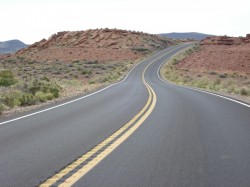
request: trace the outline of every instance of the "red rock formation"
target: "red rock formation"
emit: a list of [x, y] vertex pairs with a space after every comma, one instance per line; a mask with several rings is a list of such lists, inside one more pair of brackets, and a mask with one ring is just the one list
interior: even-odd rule
[[[115, 29], [97, 29], [93, 30], [79, 31], [71, 32], [65, 31], [54, 34], [46, 40], [44, 39], [31, 45], [27, 49], [21, 50], [16, 53], [16, 56], [21, 55], [27, 60], [44, 61], [52, 61], [57, 58], [59, 61], [70, 62], [73, 60], [78, 59], [106, 61], [113, 60], [119, 61], [120, 60], [134, 60], [144, 55], [146, 51], [155, 51], [166, 47], [173, 44], [173, 40], [167, 39], [156, 35], [152, 35], [144, 33], [132, 31], [128, 31]], [[133, 50], [136, 49], [141, 49], [144, 48], [147, 50]]]
[[248, 35], [245, 37], [233, 37], [223, 36], [207, 37], [206, 39], [202, 40], [200, 44], [203, 45], [240, 45], [245, 43], [249, 43], [250, 36]]
[[213, 37], [209, 37], [201, 41], [201, 45], [200, 50], [187, 57], [183, 62], [178, 64], [178, 67], [184, 69], [189, 69], [197, 71], [210, 71], [231, 72], [250, 73], [250, 39], [248, 34], [246, 37], [229, 37], [225, 36]]

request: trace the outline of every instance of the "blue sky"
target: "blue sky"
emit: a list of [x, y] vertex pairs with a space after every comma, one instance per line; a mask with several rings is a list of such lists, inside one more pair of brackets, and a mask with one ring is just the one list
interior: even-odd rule
[[3, 2], [0, 0], [0, 7], [1, 26], [0, 33], [0, 41], [12, 39], [19, 39], [29, 44], [33, 43], [49, 36], [59, 31], [70, 31], [100, 28], [115, 28], [140, 31], [151, 33], [182, 32], [199, 32], [218, 35], [243, 36], [250, 32], [250, 26], [249, 22], [250, 16], [250, 0], [229, 1], [221, 0], [211, 0], [207, 1], [195, 0], [173, 0], [175, 1], [162, 0], [71, 0], [7, 0]]

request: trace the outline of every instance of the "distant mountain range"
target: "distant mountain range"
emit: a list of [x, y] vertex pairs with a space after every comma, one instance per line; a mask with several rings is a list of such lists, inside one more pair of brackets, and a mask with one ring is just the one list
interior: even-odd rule
[[171, 33], [165, 33], [159, 34], [159, 35], [170, 38], [175, 39], [188, 39], [201, 40], [206, 38], [210, 36], [215, 36], [213, 35], [200, 33], [194, 32], [181, 33], [173, 32]]
[[0, 42], [0, 54], [13, 53], [19, 50], [19, 49], [26, 48], [28, 45], [19, 40], [7, 40], [9, 41]]

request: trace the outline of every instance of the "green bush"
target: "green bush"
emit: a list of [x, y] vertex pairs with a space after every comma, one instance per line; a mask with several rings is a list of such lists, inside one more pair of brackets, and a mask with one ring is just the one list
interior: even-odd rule
[[17, 83], [17, 80], [14, 79], [14, 75], [13, 74], [10, 70], [4, 70], [0, 71], [0, 86], [2, 86], [6, 87], [14, 84]]
[[221, 80], [218, 78], [214, 81], [213, 85], [214, 83], [214, 87], [216, 85], [220, 85], [221, 84]]
[[92, 71], [90, 70], [83, 70], [82, 73], [84, 75], [91, 75], [92, 73]]
[[181, 61], [176, 58], [174, 58], [172, 62], [174, 64], [172, 65], [176, 65]]
[[32, 83], [33, 84], [29, 86], [28, 90], [31, 94], [36, 95], [37, 92], [50, 93], [56, 98], [60, 97], [59, 96], [59, 94], [61, 87], [57, 84], [52, 82], [40, 81], [36, 80]]
[[223, 73], [225, 74], [220, 74], [219, 77], [222, 78], [226, 78], [228, 76], [227, 73]]
[[243, 95], [248, 95], [248, 93], [246, 89], [245, 88], [241, 88], [240, 90], [240, 94]]
[[0, 105], [0, 116], [4, 110], [4, 106], [1, 102]]
[[24, 93], [21, 98], [20, 100], [21, 102], [21, 106], [27, 106], [34, 105], [38, 102], [37, 98], [33, 95], [29, 93]]
[[[55, 95], [51, 93], [47, 93], [46, 96], [47, 100], [51, 100], [55, 98]], [[56, 98], [58, 98], [57, 96]], [[58, 96], [59, 96], [59, 95], [58, 94]]]
[[229, 86], [226, 88], [227, 92], [228, 93], [233, 93], [235, 89], [235, 86], [231, 85], [233, 86]]
[[7, 94], [4, 94], [3, 99], [3, 101], [7, 106], [12, 108], [16, 106], [20, 106], [21, 104], [21, 99], [22, 95], [21, 92], [17, 91], [13, 91], [15, 92], [11, 92]]
[[53, 82], [47, 81], [46, 80], [40, 81], [36, 80], [30, 85], [26, 85], [24, 90], [26, 91], [24, 92], [18, 91], [14, 91], [4, 94], [3, 93], [2, 99], [3, 103], [7, 106], [11, 108], [15, 107], [16, 106], [28, 106], [37, 104], [39, 102], [45, 102], [45, 101], [54, 99], [59, 97], [59, 93], [61, 89], [61, 87], [57, 84]]
[[55, 98], [58, 98], [59, 97], [59, 93], [61, 89], [61, 88], [58, 84], [54, 83], [52, 83], [44, 85], [43, 90], [41, 90], [45, 93], [49, 93], [47, 94], [51, 93]]
[[35, 95], [37, 91], [41, 90], [41, 86], [42, 86], [41, 82], [40, 82], [37, 80], [36, 80], [32, 83], [33, 84], [28, 87], [28, 91], [32, 94]]
[[208, 85], [208, 81], [206, 79], [202, 79], [197, 81], [196, 86], [200, 88], [207, 88]]
[[36, 96], [37, 100], [41, 102], [45, 102], [45, 101], [54, 99], [55, 97], [53, 93], [49, 93], [37, 92], [35, 96]]
[[44, 102], [48, 100], [47, 97], [47, 95], [45, 93], [41, 92], [37, 92], [35, 95], [37, 99], [41, 102]]

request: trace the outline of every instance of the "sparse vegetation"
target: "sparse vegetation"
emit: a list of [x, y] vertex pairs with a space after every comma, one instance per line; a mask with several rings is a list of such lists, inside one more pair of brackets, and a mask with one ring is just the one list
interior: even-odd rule
[[[132, 66], [136, 63], [130, 61], [122, 62], [118, 62], [102, 63], [97, 60], [88, 61], [76, 59], [69, 63], [61, 62], [57, 60], [54, 62], [43, 62], [29, 61], [19, 57], [15, 59], [11, 58], [11, 64], [8, 60], [0, 61], [0, 67], [3, 63], [6, 69], [0, 71], [0, 79], [1, 85], [4, 89], [1, 90], [0, 97], [0, 114], [5, 110], [9, 110], [13, 108], [34, 105], [58, 98], [61, 95], [66, 95], [72, 92], [72, 90], [80, 90], [89, 91], [84, 87], [96, 88], [100, 86], [115, 82], [121, 78], [129, 69]], [[22, 63], [18, 62], [22, 59]], [[18, 67], [16, 63], [19, 63]]]
[[170, 59], [167, 62], [163, 67], [161, 71], [162, 75], [168, 80], [184, 86], [198, 87], [199, 88], [222, 93], [232, 94], [244, 96], [250, 96], [250, 84], [246, 81], [245, 76], [249, 81], [249, 74], [244, 75], [240, 75], [236, 72], [230, 73], [211, 71], [206, 72], [204, 71], [198, 71], [183, 69], [178, 68], [178, 64], [188, 55], [197, 50], [197, 47], [181, 52]]
[[60, 87], [59, 85], [53, 82], [41, 81], [35, 80], [34, 82], [29, 85], [27, 85], [23, 86], [23, 89], [11, 91], [7, 91], [6, 93], [2, 94], [2, 101], [7, 107], [12, 108], [18, 106], [28, 106], [37, 104], [39, 102], [44, 102], [51, 99], [59, 97]]
[[[22, 106], [27, 106], [35, 104], [40, 104], [59, 97], [68, 97], [90, 91], [104, 86], [119, 80], [127, 73], [129, 69], [142, 59], [152, 52], [159, 50], [177, 43], [173, 40], [143, 33], [109, 29], [94, 29], [96, 30], [79, 31], [76, 36], [76, 32], [61, 32], [53, 35], [47, 40], [42, 40], [30, 46], [26, 49], [0, 59], [0, 71], [10, 71], [4, 72], [5, 76], [0, 76], [0, 94], [1, 110], [7, 110], [6, 115], [11, 111], [15, 111], [23, 110]], [[28, 108], [35, 108], [33, 107], [25, 107]]]
[[84, 75], [91, 75], [92, 73], [92, 71], [90, 70], [83, 70], [82, 73]]
[[20, 102], [22, 95], [23, 94], [19, 91], [10, 91], [12, 92], [5, 93], [3, 96], [3, 101], [5, 105], [11, 108], [15, 107], [16, 106], [20, 106], [21, 104], [21, 100]]
[[8, 70], [4, 70], [0, 71], [0, 86], [2, 86], [6, 87], [14, 84], [18, 82], [16, 81], [18, 80], [14, 79], [14, 75], [13, 75], [12, 71]]
[[131, 49], [135, 51], [142, 52], [149, 51], [149, 49], [145, 48], [133, 48]]
[[1, 102], [0, 105], [0, 116], [4, 110], [4, 106]]

